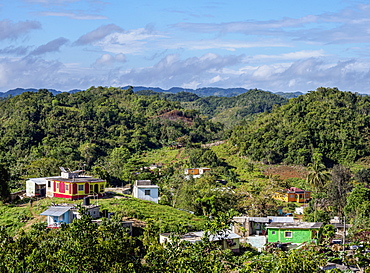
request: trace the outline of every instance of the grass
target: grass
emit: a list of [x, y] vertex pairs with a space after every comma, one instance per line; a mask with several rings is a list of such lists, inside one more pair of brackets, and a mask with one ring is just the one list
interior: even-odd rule
[[26, 225], [27, 222], [33, 217], [29, 205], [22, 206], [18, 206], [6, 205], [1, 204], [0, 207], [0, 226], [5, 227], [9, 234], [14, 236], [17, 232], [19, 230]]
[[164, 147], [164, 148], [152, 150], [144, 153], [142, 159], [145, 162], [149, 165], [152, 164], [161, 163], [165, 165], [168, 165], [174, 162], [177, 162], [184, 158], [181, 157], [184, 151], [184, 148], [178, 149], [172, 149], [168, 147]]
[[[101, 206], [101, 210], [106, 209], [110, 212], [119, 213], [124, 216], [138, 219], [144, 221], [154, 221], [160, 232], [175, 232], [185, 228], [190, 231], [197, 230], [201, 230], [206, 222], [205, 218], [197, 217], [187, 212], [178, 210], [168, 206], [162, 205], [147, 201], [142, 200], [128, 196], [119, 199], [113, 198], [99, 199], [97, 203]], [[0, 204], [0, 226], [6, 227], [10, 235], [14, 236], [20, 229], [25, 229], [34, 223], [45, 221], [45, 217], [40, 217], [40, 214], [53, 204], [82, 204], [82, 200], [71, 201], [63, 198], [45, 198], [31, 203], [30, 204], [29, 199], [22, 200], [16, 205]], [[91, 203], [96, 202], [91, 199]]]
[[106, 209], [110, 212], [121, 212], [125, 216], [134, 218], [145, 221], [152, 220], [158, 223], [161, 232], [165, 232], [178, 231], [178, 229], [185, 228], [189, 230], [201, 230], [206, 222], [204, 218], [197, 217], [192, 214], [168, 206], [157, 204], [153, 202], [142, 200], [128, 196], [124, 196], [123, 198], [115, 199], [103, 199], [99, 200], [99, 205], [101, 205], [101, 209]]
[[239, 175], [239, 179], [242, 181], [262, 181], [266, 179], [262, 172], [262, 164], [256, 163], [245, 157], [238, 156], [236, 149], [227, 142], [218, 146], [210, 147], [216, 153], [218, 157], [223, 159], [227, 164], [235, 168], [235, 172]]

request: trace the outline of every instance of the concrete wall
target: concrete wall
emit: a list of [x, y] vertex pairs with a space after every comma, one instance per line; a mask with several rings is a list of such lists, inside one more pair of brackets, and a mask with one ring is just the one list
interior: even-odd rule
[[[289, 243], [300, 243], [307, 242], [312, 240], [312, 233], [313, 231], [309, 229], [281, 229], [269, 228], [268, 231], [268, 241], [269, 243], [274, 242]], [[292, 232], [292, 236], [290, 237], [286, 237], [286, 232]]]
[[[153, 187], [147, 186], [149, 187], [141, 186], [134, 186], [133, 193], [134, 197], [144, 200], [151, 201], [157, 203], [158, 203], [158, 188], [160, 187]], [[146, 194], [146, 191], [149, 191], [149, 194]]]

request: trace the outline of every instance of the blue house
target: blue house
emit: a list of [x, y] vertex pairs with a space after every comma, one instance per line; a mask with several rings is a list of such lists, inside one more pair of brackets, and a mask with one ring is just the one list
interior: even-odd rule
[[40, 215], [47, 216], [47, 223], [49, 228], [58, 228], [63, 224], [68, 224], [72, 222], [73, 220], [73, 214], [71, 210], [72, 207], [68, 206], [53, 206], [48, 209], [40, 214]]
[[[67, 205], [56, 205], [52, 206], [45, 211], [39, 214], [47, 217], [47, 223], [49, 228], [59, 228], [63, 224], [67, 224], [71, 223], [76, 218], [80, 218], [79, 209], [74, 205], [69, 206]], [[99, 218], [100, 216], [100, 207], [96, 205], [92, 205], [88, 204], [89, 205], [82, 205], [86, 210], [89, 215], [94, 219]]]

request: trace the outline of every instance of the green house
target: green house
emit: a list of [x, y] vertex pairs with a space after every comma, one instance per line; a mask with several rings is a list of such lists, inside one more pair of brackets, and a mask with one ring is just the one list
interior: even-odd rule
[[318, 222], [299, 222], [287, 223], [277, 222], [273, 222], [267, 226], [268, 234], [268, 242], [271, 243], [277, 242], [284, 243], [300, 244], [305, 242], [309, 242], [313, 240], [318, 239], [318, 235], [319, 231], [323, 224], [324, 223]]

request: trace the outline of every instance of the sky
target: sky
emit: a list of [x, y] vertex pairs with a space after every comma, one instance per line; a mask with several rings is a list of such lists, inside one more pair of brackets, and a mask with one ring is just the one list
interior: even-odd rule
[[341, 90], [370, 94], [370, 1], [324, 0], [299, 1], [287, 0], [227, 0], [148, 1], [144, 0], [0, 0], [0, 92], [16, 88], [44, 88], [65, 91], [73, 89], [86, 89], [92, 86], [135, 86], [158, 87], [165, 89], [176, 87], [195, 89], [205, 87], [232, 88], [236, 87], [255, 88], [275, 92], [311, 91], [321, 87], [336, 87]]

